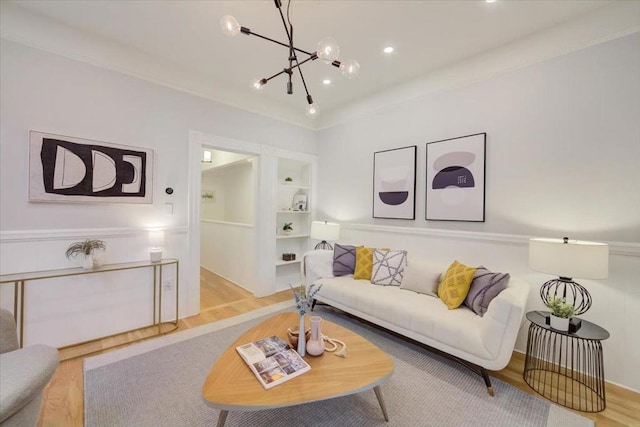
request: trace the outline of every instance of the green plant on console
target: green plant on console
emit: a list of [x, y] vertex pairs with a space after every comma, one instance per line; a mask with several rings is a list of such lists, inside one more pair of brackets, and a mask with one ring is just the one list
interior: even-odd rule
[[283, 227], [283, 231], [293, 231], [292, 224], [290, 221], [289, 223], [285, 223]]
[[106, 250], [106, 243], [101, 240], [91, 239], [87, 239], [80, 242], [74, 242], [67, 248], [66, 252], [66, 256], [68, 259], [75, 258], [79, 254], [90, 255], [96, 250]]
[[570, 318], [574, 315], [575, 311], [574, 306], [566, 302], [566, 298], [556, 297], [552, 297], [547, 301], [546, 305], [549, 309], [553, 315], [562, 318]]

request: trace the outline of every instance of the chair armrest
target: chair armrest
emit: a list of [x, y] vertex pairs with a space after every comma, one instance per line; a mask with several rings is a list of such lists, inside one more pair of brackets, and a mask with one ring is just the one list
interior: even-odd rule
[[44, 345], [34, 345], [22, 349], [0, 354], [0, 423], [20, 410], [41, 393], [52, 377], [59, 363], [58, 351], [54, 348]]

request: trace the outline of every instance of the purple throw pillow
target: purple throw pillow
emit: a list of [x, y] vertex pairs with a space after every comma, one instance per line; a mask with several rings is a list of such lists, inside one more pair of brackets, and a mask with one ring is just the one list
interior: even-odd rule
[[508, 286], [510, 275], [503, 273], [495, 273], [490, 271], [481, 265], [476, 270], [468, 295], [465, 299], [464, 304], [478, 315], [483, 316], [486, 312], [491, 301]]
[[356, 246], [335, 244], [334, 246], [333, 269], [333, 276], [342, 276], [354, 273], [356, 248]]

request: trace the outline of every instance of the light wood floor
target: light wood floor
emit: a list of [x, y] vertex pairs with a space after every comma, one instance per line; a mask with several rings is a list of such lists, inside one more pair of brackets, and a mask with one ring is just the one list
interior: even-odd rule
[[[127, 345], [131, 340], [150, 335], [154, 331], [145, 331], [132, 334], [124, 334], [60, 351], [61, 362], [45, 392], [38, 426], [83, 426], [83, 371], [82, 366], [83, 354], [105, 352], [110, 350], [100, 350], [108, 347]], [[234, 316], [262, 307], [291, 299], [290, 291], [283, 291], [268, 297], [256, 298], [249, 292], [204, 269], [201, 272], [201, 311], [199, 315], [179, 320], [179, 331]], [[597, 414], [579, 413], [594, 420], [598, 427], [615, 426], [627, 426], [640, 427], [640, 394], [607, 383], [607, 410]], [[515, 353], [507, 368], [492, 375], [530, 394], [538, 396], [523, 380], [524, 354]]]

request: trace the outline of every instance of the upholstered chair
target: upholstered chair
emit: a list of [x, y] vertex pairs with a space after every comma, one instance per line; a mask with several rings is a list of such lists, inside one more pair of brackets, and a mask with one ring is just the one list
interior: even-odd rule
[[8, 310], [0, 309], [0, 423], [1, 427], [17, 426], [24, 427], [37, 425], [44, 388], [50, 381], [59, 363], [58, 351], [54, 348], [44, 345], [34, 345], [19, 349], [15, 322], [12, 314]]

